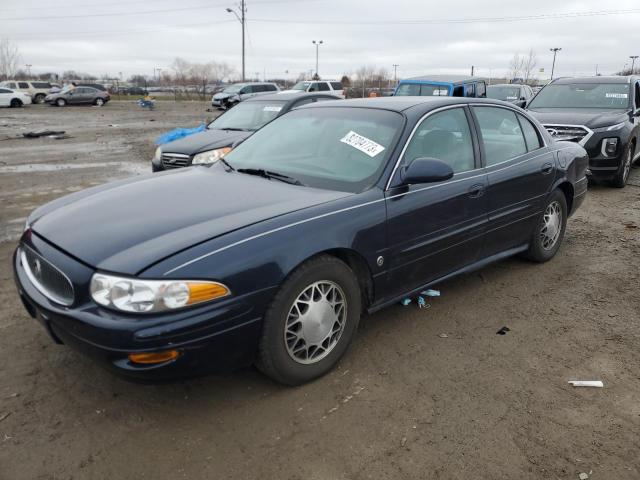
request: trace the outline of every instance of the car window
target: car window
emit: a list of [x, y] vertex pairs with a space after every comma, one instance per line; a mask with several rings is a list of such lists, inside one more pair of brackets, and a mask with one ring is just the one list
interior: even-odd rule
[[482, 98], [486, 97], [486, 86], [484, 82], [480, 82], [477, 84], [476, 91], [476, 96], [480, 98]]
[[474, 168], [474, 158], [473, 145], [468, 120], [463, 108], [453, 108], [429, 116], [420, 124], [413, 135], [404, 155], [404, 162], [406, 166], [416, 158], [426, 157], [437, 158], [449, 164], [455, 173], [467, 171]]
[[272, 85], [270, 84], [265, 86], [265, 91], [277, 91], [278, 89], [276, 85]]
[[247, 94], [252, 92], [252, 90], [250, 86], [245, 86], [247, 87], [243, 87], [239, 92], [240, 95]]
[[539, 135], [537, 130], [530, 121], [523, 116], [518, 114], [518, 119], [524, 135], [528, 152], [538, 149], [542, 147], [542, 143]]
[[485, 153], [487, 167], [519, 156], [527, 152], [526, 145], [522, 130], [514, 112], [505, 108], [491, 107], [486, 107], [473, 107], [474, 112], [478, 121]]
[[45, 82], [32, 82], [32, 86], [35, 88], [40, 89], [47, 89], [51, 88], [51, 85], [49, 83]]
[[310, 92], [315, 92], [319, 91], [319, 84], [316, 82], [315, 82], [311, 84], [307, 91]]
[[30, 88], [28, 83], [26, 82], [19, 82], [19, 88], [24, 89], [26, 89]]
[[250, 100], [239, 104], [219, 117], [209, 124], [208, 128], [222, 130], [228, 129], [253, 131], [258, 129], [281, 114], [286, 101], [256, 101]]
[[0, 88], [0, 93], [6, 94], [7, 93], [12, 93], [11, 90], [5, 89]]
[[343, 86], [342, 86], [341, 82], [331, 82], [331, 87], [332, 85], [333, 90], [343, 90]]
[[465, 85], [466, 95], [468, 97], [475, 97], [476, 95], [476, 93], [475, 84], [467, 84]]
[[329, 87], [328, 83], [324, 82], [318, 83], [319, 91], [330, 91], [330, 87]]
[[7, 87], [11, 89], [16, 89], [16, 83], [14, 82], [12, 82], [7, 84]]
[[312, 98], [304, 98], [304, 99], [297, 101], [292, 107], [292, 108], [296, 108], [313, 102], [320, 99]]
[[464, 97], [464, 90], [462, 86], [455, 86], [453, 90], [453, 96], [456, 97]]
[[420, 84], [414, 84], [404, 83], [399, 85], [397, 89], [396, 96], [420, 96]]

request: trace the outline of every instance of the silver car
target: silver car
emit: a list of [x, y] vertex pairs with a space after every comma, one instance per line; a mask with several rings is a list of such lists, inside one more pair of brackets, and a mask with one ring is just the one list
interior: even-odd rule
[[230, 108], [242, 101], [256, 96], [278, 92], [280, 91], [279, 87], [275, 83], [257, 82], [251, 83], [240, 83], [234, 84], [228, 87], [221, 92], [214, 94], [212, 98], [212, 106], [225, 109]]
[[45, 97], [45, 102], [61, 107], [66, 105], [83, 104], [91, 104], [99, 106], [102, 106], [111, 99], [108, 92], [91, 87], [85, 86], [78, 86], [76, 87], [66, 87], [59, 92], [50, 94]]

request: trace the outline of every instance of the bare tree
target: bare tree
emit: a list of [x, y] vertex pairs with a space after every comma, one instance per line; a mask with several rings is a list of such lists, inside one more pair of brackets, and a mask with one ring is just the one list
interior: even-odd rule
[[366, 66], [362, 66], [355, 71], [355, 76], [357, 80], [353, 84], [353, 86], [359, 88], [357, 89], [362, 89], [362, 97], [366, 97], [366, 92], [367, 84], [371, 83], [372, 79], [376, 73], [376, 69], [375, 66], [368, 66], [364, 65]]
[[212, 61], [205, 63], [197, 63], [191, 64], [189, 71], [189, 75], [196, 87], [196, 92], [204, 99], [206, 91], [206, 86], [213, 77], [214, 66]]
[[7, 38], [0, 38], [0, 81], [14, 77], [18, 69], [18, 66], [20, 62], [20, 54], [18, 48]]
[[530, 49], [527, 56], [523, 58], [522, 67], [523, 76], [525, 84], [531, 82], [529, 81], [535, 80], [535, 70], [537, 66], [537, 57], [535, 51], [532, 49]]
[[517, 78], [521, 78], [524, 66], [525, 60], [519, 53], [515, 53], [510, 63], [509, 67], [509, 71], [510, 79], [512, 80]]
[[186, 88], [189, 82], [189, 77], [191, 65], [188, 61], [180, 57], [176, 57], [172, 63], [171, 68], [174, 72], [174, 77], [176, 85], [182, 87], [186, 92], [188, 98], [190, 97]]

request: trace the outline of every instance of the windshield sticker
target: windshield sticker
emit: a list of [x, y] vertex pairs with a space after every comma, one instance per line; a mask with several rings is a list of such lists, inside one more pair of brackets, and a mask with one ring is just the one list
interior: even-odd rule
[[517, 100], [518, 97], [514, 96], [507, 96], [506, 98], [509, 100]]
[[433, 96], [448, 96], [448, 90], [446, 89], [435, 89], [433, 92]]
[[268, 112], [279, 112], [283, 109], [281, 108], [283, 107], [279, 106], [268, 105], [263, 108], [263, 111]]
[[340, 140], [341, 142], [351, 146], [373, 158], [385, 149], [385, 147], [353, 131], [351, 131]]
[[615, 98], [626, 99], [628, 98], [628, 94], [626, 93], [606, 93], [606, 98]]

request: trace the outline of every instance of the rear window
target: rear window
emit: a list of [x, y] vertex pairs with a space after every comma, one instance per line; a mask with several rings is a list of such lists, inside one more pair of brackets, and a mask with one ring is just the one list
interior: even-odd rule
[[396, 95], [399, 96], [449, 96], [449, 86], [445, 85], [429, 84], [424, 84], [402, 83], [398, 88]]
[[33, 88], [42, 89], [49, 89], [51, 88], [51, 84], [47, 82], [32, 82], [32, 84]]
[[343, 90], [343, 87], [341, 83], [339, 82], [331, 82], [331, 85], [334, 90]]

